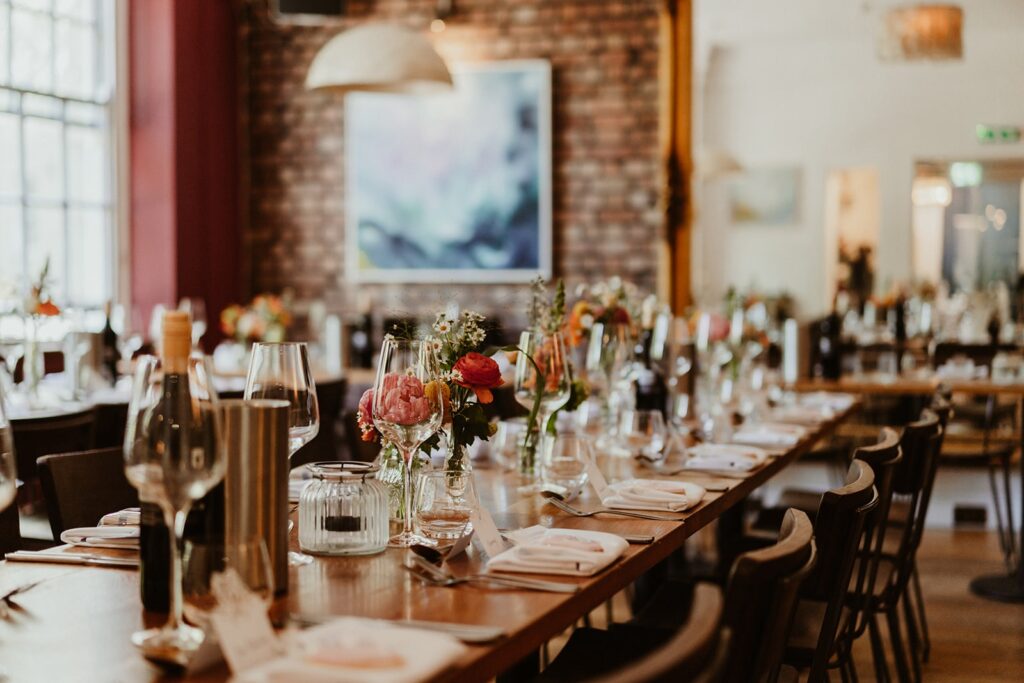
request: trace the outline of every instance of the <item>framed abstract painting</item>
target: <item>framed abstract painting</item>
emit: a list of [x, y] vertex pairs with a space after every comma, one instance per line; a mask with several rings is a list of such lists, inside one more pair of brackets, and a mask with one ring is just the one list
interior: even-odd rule
[[544, 60], [517, 60], [453, 66], [454, 89], [448, 92], [410, 95], [354, 93], [346, 97], [345, 128], [346, 178], [346, 270], [348, 279], [359, 282], [415, 283], [420, 282], [497, 283], [526, 282], [538, 275], [551, 276], [551, 66]]

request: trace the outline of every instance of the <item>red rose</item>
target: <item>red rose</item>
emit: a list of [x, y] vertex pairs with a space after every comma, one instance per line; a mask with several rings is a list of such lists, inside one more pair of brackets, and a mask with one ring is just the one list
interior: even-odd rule
[[458, 359], [452, 368], [460, 378], [455, 382], [460, 386], [473, 390], [480, 403], [489, 403], [494, 399], [490, 389], [500, 387], [503, 383], [499, 366], [492, 358], [476, 352], [471, 352]]

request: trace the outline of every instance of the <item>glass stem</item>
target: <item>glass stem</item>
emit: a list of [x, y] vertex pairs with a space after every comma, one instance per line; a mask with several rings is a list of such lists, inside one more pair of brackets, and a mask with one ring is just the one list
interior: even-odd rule
[[413, 531], [412, 518], [413, 518], [412, 503], [412, 459], [414, 452], [404, 453], [402, 453], [403, 459], [404, 474], [403, 485], [403, 534], [407, 536], [411, 535]]
[[168, 620], [164, 628], [178, 630], [183, 624], [182, 562], [182, 556], [184, 529], [188, 512], [190, 505], [182, 509], [174, 510], [168, 507], [164, 509], [165, 522], [169, 529], [171, 567], [169, 592], [170, 600]]

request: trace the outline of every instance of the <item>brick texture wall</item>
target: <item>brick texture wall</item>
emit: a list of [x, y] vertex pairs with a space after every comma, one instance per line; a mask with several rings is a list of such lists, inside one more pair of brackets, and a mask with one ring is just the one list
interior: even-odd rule
[[[482, 61], [528, 58], [547, 58], [552, 64], [553, 130], [553, 272], [571, 284], [618, 274], [652, 290], [656, 279], [657, 245], [664, 229], [657, 199], [662, 177], [658, 144], [658, 0], [456, 0], [457, 12], [444, 32], [433, 35], [438, 51], [449, 61]], [[451, 298], [485, 311], [520, 310], [526, 294], [523, 286], [357, 286], [346, 281], [344, 269], [344, 108], [337, 96], [304, 90], [305, 71], [319, 48], [337, 32], [368, 20], [388, 20], [423, 30], [433, 17], [434, 0], [349, 0], [346, 18], [312, 26], [274, 24], [266, 9], [266, 0], [247, 0], [241, 18], [243, 102], [249, 163], [246, 244], [252, 291], [294, 289], [300, 299], [324, 298], [333, 310], [353, 310], [367, 295], [387, 310], [413, 310]]]

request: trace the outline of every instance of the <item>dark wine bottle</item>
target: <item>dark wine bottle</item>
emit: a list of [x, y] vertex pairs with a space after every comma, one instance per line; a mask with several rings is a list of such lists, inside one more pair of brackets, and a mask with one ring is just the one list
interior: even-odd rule
[[111, 302], [108, 301], [105, 305], [105, 325], [101, 332], [102, 352], [102, 367], [106, 375], [112, 386], [116, 384], [118, 377], [118, 361], [119, 357], [118, 344], [118, 335], [113, 329], [111, 323]]
[[164, 521], [162, 510], [155, 502], [140, 501], [140, 590], [143, 607], [148, 611], [165, 612], [169, 611], [169, 586], [170, 578], [169, 529]]

